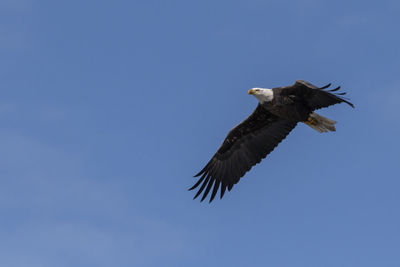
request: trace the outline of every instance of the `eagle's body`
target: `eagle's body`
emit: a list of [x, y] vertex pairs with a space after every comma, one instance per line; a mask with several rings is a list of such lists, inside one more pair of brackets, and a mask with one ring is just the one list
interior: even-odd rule
[[294, 129], [298, 122], [303, 122], [319, 132], [335, 131], [334, 125], [336, 122], [312, 112], [317, 109], [344, 102], [353, 107], [353, 104], [338, 96], [345, 93], [334, 94], [340, 87], [334, 89], [329, 91], [323, 90], [331, 86], [329, 85], [319, 88], [304, 81], [296, 81], [295, 85], [270, 89], [256, 88], [249, 90], [249, 94], [253, 95], [258, 99], [259, 103], [254, 112], [244, 121], [232, 129], [228, 134], [221, 146], [216, 153], [204, 168], [196, 176], [201, 176], [197, 183], [189, 190], [191, 190], [202, 184], [195, 198], [206, 188], [202, 198], [203, 201], [213, 186], [210, 202], [213, 200], [220, 186], [221, 186], [221, 199], [224, 194], [227, 187], [229, 191], [250, 168], [261, 161], [264, 158]]
[[263, 89], [266, 90], [271, 90], [273, 96], [270, 101], [260, 101], [260, 103], [266, 110], [275, 115], [283, 119], [298, 121], [305, 121], [308, 119], [309, 115], [312, 111], [302, 98], [298, 96], [294, 95], [282, 95], [282, 88], [275, 88], [273, 89]]

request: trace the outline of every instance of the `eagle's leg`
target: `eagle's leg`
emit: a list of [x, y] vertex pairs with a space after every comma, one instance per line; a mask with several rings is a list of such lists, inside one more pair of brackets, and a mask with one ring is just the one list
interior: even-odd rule
[[305, 120], [304, 123], [312, 128], [317, 131], [321, 133], [331, 131], [336, 131], [335, 127], [336, 121], [329, 119], [318, 114], [314, 112], [312, 113], [311, 113], [306, 122]]

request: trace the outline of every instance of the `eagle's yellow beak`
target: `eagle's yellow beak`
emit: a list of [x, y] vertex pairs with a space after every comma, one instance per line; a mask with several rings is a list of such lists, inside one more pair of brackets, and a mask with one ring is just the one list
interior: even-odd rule
[[255, 90], [254, 89], [250, 89], [248, 92], [248, 94], [254, 95], [255, 94]]

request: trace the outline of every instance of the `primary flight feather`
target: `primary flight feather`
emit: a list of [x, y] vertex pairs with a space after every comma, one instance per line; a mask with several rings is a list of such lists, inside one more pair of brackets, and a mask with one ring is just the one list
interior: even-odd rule
[[353, 108], [354, 105], [342, 97], [346, 93], [336, 93], [340, 87], [330, 90], [326, 90], [331, 84], [321, 87], [317, 87], [303, 80], [299, 80], [290, 86], [270, 89], [262, 88], [252, 88], [247, 93], [256, 97], [259, 102], [258, 106], [248, 118], [236, 126], [230, 131], [220, 147], [215, 154], [202, 170], [194, 176], [201, 178], [188, 190], [192, 190], [200, 186], [194, 198], [196, 198], [204, 191], [201, 201], [205, 199], [212, 189], [210, 202], [213, 200], [220, 187], [220, 198], [222, 198], [226, 190], [230, 191], [245, 173], [264, 158], [294, 129], [298, 122], [302, 122], [319, 132], [335, 131], [335, 121], [324, 117], [314, 112], [314, 110], [345, 102]]

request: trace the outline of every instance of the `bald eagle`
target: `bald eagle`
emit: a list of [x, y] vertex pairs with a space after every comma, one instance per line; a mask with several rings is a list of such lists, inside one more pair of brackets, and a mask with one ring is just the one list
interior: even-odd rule
[[209, 192], [213, 188], [209, 202], [213, 200], [220, 188], [220, 199], [224, 196], [226, 189], [230, 191], [235, 184], [239, 182], [240, 178], [255, 165], [268, 155], [295, 127], [300, 122], [304, 123], [320, 133], [335, 131], [335, 121], [324, 117], [313, 111], [343, 102], [354, 108], [354, 105], [342, 97], [346, 93], [337, 93], [341, 86], [327, 91], [331, 84], [321, 87], [317, 87], [303, 80], [298, 80], [293, 85], [269, 89], [265, 88], [252, 88], [247, 93], [256, 97], [259, 104], [250, 116], [231, 130], [215, 154], [202, 170], [194, 176], [201, 178], [188, 190], [192, 190], [201, 185], [194, 198], [198, 197], [205, 189], [201, 201], [205, 199]]

